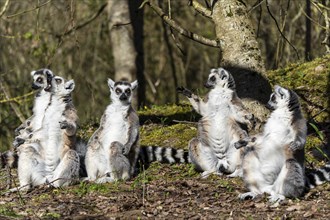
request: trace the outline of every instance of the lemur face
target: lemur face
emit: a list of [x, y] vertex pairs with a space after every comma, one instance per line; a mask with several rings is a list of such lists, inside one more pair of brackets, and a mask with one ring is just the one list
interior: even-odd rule
[[290, 91], [284, 88], [277, 85], [275, 85], [274, 88], [274, 92], [271, 94], [270, 99], [267, 104], [267, 107], [272, 110], [274, 110], [278, 108], [288, 106], [290, 102], [291, 96], [291, 95]]
[[39, 70], [33, 71], [32, 70], [31, 75], [33, 78], [32, 89], [36, 90], [41, 88], [45, 90], [46, 91], [50, 91], [51, 87], [51, 83], [52, 79], [54, 76], [52, 72], [48, 69], [41, 69]]
[[115, 102], [119, 101], [121, 103], [125, 105], [131, 104], [132, 96], [133, 91], [137, 88], [138, 84], [137, 80], [132, 83], [126, 82], [127, 81], [122, 81], [114, 82], [113, 80], [109, 79], [108, 80], [108, 85], [110, 89], [111, 95], [111, 100]]
[[219, 69], [211, 69], [207, 82], [205, 83], [205, 87], [208, 88], [213, 89], [217, 87], [226, 88], [235, 89], [235, 84], [234, 80], [232, 76], [229, 72], [222, 68], [217, 68]]
[[52, 82], [52, 92], [56, 95], [63, 96], [68, 95], [74, 90], [75, 86], [75, 84], [73, 80], [65, 81], [64, 78], [63, 78], [59, 76], [54, 76]]

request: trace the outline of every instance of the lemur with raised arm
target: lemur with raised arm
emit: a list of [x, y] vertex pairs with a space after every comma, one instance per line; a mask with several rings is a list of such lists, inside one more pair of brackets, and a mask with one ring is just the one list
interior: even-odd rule
[[55, 76], [52, 80], [51, 87], [52, 98], [42, 121], [41, 129], [34, 131], [33, 136], [18, 147], [18, 175], [21, 189], [28, 189], [34, 186], [44, 183], [49, 183], [56, 187], [65, 186], [71, 184], [78, 177], [79, 169], [79, 157], [75, 149], [75, 137], [78, 119], [75, 108], [72, 103], [71, 94], [74, 88], [74, 82], [71, 80], [66, 82], [62, 77]]
[[[88, 175], [87, 180], [96, 181], [100, 183], [107, 182], [111, 182], [117, 179], [118, 176], [113, 174], [111, 163], [111, 146], [113, 142], [117, 142], [123, 145], [122, 154], [127, 157], [130, 164], [129, 178], [133, 175], [140, 148], [139, 145], [139, 119], [136, 112], [131, 105], [132, 95], [133, 91], [137, 88], [139, 82], [135, 81], [131, 83], [123, 81], [114, 82], [112, 79], [108, 79], [108, 85], [110, 89], [111, 104], [108, 105], [101, 119], [100, 126], [91, 137], [87, 145], [87, 151], [85, 161], [86, 170]], [[118, 170], [115, 172], [123, 172]]]
[[217, 69], [211, 69], [208, 79], [205, 86], [211, 89], [204, 99], [200, 98], [189, 90], [182, 87], [178, 88], [178, 92], [186, 96], [197, 113], [201, 114], [202, 118], [198, 121], [198, 134], [197, 138], [193, 138], [189, 143], [189, 155], [192, 162], [198, 170], [203, 171], [202, 177], [206, 177], [212, 173], [220, 175], [227, 174], [231, 177], [242, 176], [241, 164], [242, 160], [242, 150], [238, 150], [234, 147], [234, 143], [241, 139], [244, 139], [248, 137], [247, 131], [241, 128], [240, 124], [244, 124], [253, 127], [254, 116], [245, 109], [241, 101], [235, 91], [235, 83], [231, 74], [223, 68]]
[[305, 174], [304, 159], [304, 149], [307, 133], [307, 129], [306, 122], [303, 116], [297, 94], [293, 91], [279, 86], [275, 86], [274, 91], [271, 95], [268, 105], [273, 111], [270, 116], [265, 125], [264, 130], [261, 134], [249, 139], [241, 140], [234, 145], [238, 148], [244, 147], [245, 153], [243, 163], [243, 178], [249, 192], [239, 195], [240, 199], [254, 198], [261, 194], [265, 193], [269, 194], [270, 202], [283, 201], [285, 197], [294, 198], [301, 196], [305, 191], [306, 188], [312, 188], [313, 186], [330, 180], [330, 164], [312, 173], [306, 178]]

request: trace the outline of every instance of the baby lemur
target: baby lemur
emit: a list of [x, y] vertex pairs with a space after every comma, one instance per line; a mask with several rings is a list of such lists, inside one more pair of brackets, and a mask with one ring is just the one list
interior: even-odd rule
[[198, 170], [203, 171], [202, 177], [207, 177], [210, 173], [220, 174], [230, 174], [231, 177], [242, 175], [241, 165], [242, 159], [242, 150], [238, 150], [234, 147], [234, 143], [241, 139], [248, 138], [247, 132], [241, 128], [240, 124], [245, 124], [253, 128], [253, 123], [254, 115], [247, 112], [235, 91], [235, 83], [231, 74], [222, 67], [217, 69], [211, 69], [208, 79], [205, 86], [211, 89], [204, 99], [202, 99], [183, 87], [178, 88], [178, 92], [186, 96], [191, 103], [196, 112], [203, 116], [199, 121], [198, 126], [198, 134], [197, 138], [193, 138], [189, 143], [189, 155], [192, 162]]
[[[121, 81], [115, 82], [108, 78], [108, 85], [110, 89], [111, 96], [111, 104], [108, 105], [101, 119], [100, 126], [88, 141], [85, 162], [88, 180], [100, 182], [110, 182], [124, 177], [113, 173], [124, 173], [124, 170], [112, 170], [113, 166], [113, 152], [111, 152], [111, 147], [114, 141], [122, 145], [122, 154], [129, 160], [129, 172], [125, 179], [129, 178], [134, 174], [135, 166], [139, 153], [139, 119], [131, 104], [133, 91], [137, 88], [139, 82], [135, 81], [131, 83]], [[115, 167], [122, 169], [121, 165], [115, 164]]]
[[[306, 141], [307, 131], [306, 121], [303, 116], [297, 94], [291, 90], [286, 89], [279, 86], [275, 86], [274, 91], [271, 95], [268, 105], [273, 111], [265, 124], [264, 131], [259, 135], [248, 140], [241, 140], [234, 145], [238, 148], [244, 147], [245, 153], [243, 161], [243, 179], [249, 191], [240, 195], [240, 199], [254, 198], [259, 195], [265, 193], [269, 194], [270, 201], [274, 202], [282, 200], [286, 197], [293, 198], [299, 197], [304, 193], [305, 187], [311, 188], [313, 184], [320, 184], [326, 180], [330, 181], [329, 169], [330, 165], [315, 172], [306, 179], [304, 163], [304, 146]], [[323, 181], [312, 181], [316, 179]]]

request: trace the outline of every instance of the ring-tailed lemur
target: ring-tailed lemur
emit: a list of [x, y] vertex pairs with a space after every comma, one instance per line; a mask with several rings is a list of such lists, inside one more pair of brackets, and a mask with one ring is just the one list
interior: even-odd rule
[[203, 115], [198, 124], [198, 137], [193, 139], [189, 143], [189, 155], [192, 162], [198, 170], [203, 171], [202, 177], [206, 177], [212, 173], [222, 175], [223, 173], [228, 174], [232, 177], [242, 175], [241, 165], [242, 159], [242, 150], [237, 150], [233, 144], [237, 141], [248, 137], [247, 132], [240, 127], [240, 124], [245, 124], [252, 127], [254, 116], [246, 111], [241, 101], [238, 97], [235, 91], [235, 83], [231, 74], [222, 67], [217, 69], [211, 69], [208, 79], [205, 86], [211, 89], [204, 100], [197, 96], [187, 89], [182, 87], [178, 88], [178, 92], [187, 96], [196, 112]]
[[133, 175], [140, 147], [139, 146], [139, 119], [131, 104], [132, 96], [133, 91], [137, 88], [139, 82], [135, 81], [133, 83], [123, 82], [124, 81], [115, 82], [108, 78], [108, 85], [110, 89], [111, 97], [111, 104], [108, 105], [101, 119], [100, 126], [91, 137], [87, 145], [87, 151], [85, 161], [86, 171], [87, 169], [88, 180], [100, 182], [110, 182], [116, 180], [115, 176], [112, 173], [110, 163], [110, 145], [115, 141], [123, 145], [123, 154], [129, 159], [130, 167], [129, 178]]
[[18, 148], [18, 174], [20, 185], [22, 189], [28, 189], [32, 186], [40, 185], [47, 182], [56, 187], [69, 185], [78, 177], [79, 169], [79, 157], [75, 149], [75, 140], [77, 116], [76, 111], [72, 103], [71, 94], [74, 88], [74, 84], [73, 80], [65, 82], [62, 77], [55, 76], [52, 80], [51, 90], [52, 96], [51, 102], [47, 109], [40, 129], [34, 131], [32, 138], [28, 140]]
[[22, 144], [26, 139], [31, 137], [33, 131], [40, 129], [41, 127], [44, 116], [46, 110], [49, 105], [51, 97], [51, 93], [49, 92], [51, 88], [51, 81], [54, 76], [51, 70], [47, 69], [42, 69], [35, 71], [30, 72], [33, 79], [32, 89], [39, 90], [35, 97], [34, 102], [32, 116], [17, 128], [15, 130], [15, 134], [16, 136], [13, 143], [14, 148], [15, 148]]
[[72, 101], [71, 94], [75, 87], [75, 84], [73, 80], [66, 81], [61, 77], [55, 76], [52, 82], [52, 101], [45, 115], [46, 120], [42, 123], [47, 130], [47, 135], [48, 139], [43, 147], [44, 148], [45, 162], [45, 169], [48, 181], [54, 181], [53, 185], [56, 187], [67, 185], [71, 183], [79, 176], [79, 156], [76, 150], [76, 135], [78, 118], [77, 113]]
[[31, 138], [33, 135], [33, 131], [38, 129], [41, 127], [41, 123], [43, 119], [46, 109], [50, 102], [51, 94], [49, 91], [51, 87], [51, 81], [54, 75], [51, 70], [47, 69], [39, 69], [41, 70], [32, 71], [31, 73], [32, 79], [33, 77], [32, 89], [39, 90], [36, 95], [34, 101], [33, 109], [33, 113], [31, 117], [30, 117], [18, 127], [15, 130], [15, 137], [13, 143], [14, 150], [13, 148], [5, 152], [1, 153], [0, 167], [17, 168], [17, 162], [18, 158], [17, 153], [15, 149], [25, 142], [25, 140]]
[[294, 198], [301, 196], [305, 192], [305, 187], [310, 188], [317, 184], [330, 180], [330, 164], [306, 178], [305, 174], [304, 159], [304, 146], [306, 141], [307, 131], [306, 122], [302, 114], [300, 105], [297, 94], [291, 90], [286, 89], [279, 86], [275, 86], [274, 91], [271, 95], [268, 105], [273, 111], [266, 123], [263, 132], [249, 141], [245, 140], [241, 140], [235, 144], [237, 148], [244, 146], [245, 153], [243, 161], [243, 178], [246, 185], [250, 192], [244, 193], [240, 195], [240, 199], [254, 198], [262, 193], [266, 193], [270, 195], [270, 202], [282, 201], [285, 197]]

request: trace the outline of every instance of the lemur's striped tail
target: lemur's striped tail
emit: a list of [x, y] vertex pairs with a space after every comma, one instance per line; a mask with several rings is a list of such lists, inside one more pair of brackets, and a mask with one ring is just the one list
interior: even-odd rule
[[177, 149], [169, 147], [148, 146], [141, 146], [138, 161], [138, 163], [146, 164], [150, 164], [151, 162], [156, 161], [163, 163], [167, 163], [171, 164], [176, 163], [191, 163], [188, 152], [183, 150], [184, 149]]
[[316, 170], [314, 170], [306, 174], [306, 187], [309, 189], [311, 189], [328, 181], [330, 181], [330, 162], [323, 167]]

